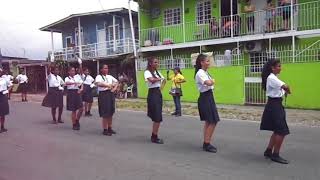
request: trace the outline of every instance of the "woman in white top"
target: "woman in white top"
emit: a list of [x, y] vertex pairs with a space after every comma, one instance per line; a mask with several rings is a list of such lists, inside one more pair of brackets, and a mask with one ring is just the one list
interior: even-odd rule
[[4, 70], [4, 75], [1, 76], [7, 80], [8, 82], [9, 80], [12, 85], [12, 86], [10, 86], [8, 91], [9, 91], [7, 94], [9, 101], [11, 99], [11, 95], [12, 91], [14, 76], [13, 78], [12, 73], [6, 70]]
[[159, 63], [158, 59], [154, 57], [149, 57], [148, 60], [147, 70], [144, 73], [144, 77], [149, 89], [148, 92], [147, 102], [148, 114], [147, 112], [148, 117], [150, 117], [153, 122], [151, 141], [153, 143], [159, 144], [163, 144], [164, 143], [162, 139], [158, 138], [158, 134], [160, 126], [161, 123], [163, 119], [162, 116], [162, 111], [163, 101], [161, 92], [160, 87], [161, 89], [161, 83], [165, 80], [161, 73], [157, 71], [158, 65]]
[[70, 67], [69, 66], [68, 71], [69, 76], [65, 78], [65, 84], [67, 88], [67, 109], [68, 111], [72, 111], [71, 119], [72, 119], [73, 126], [73, 130], [80, 130], [80, 122], [79, 122], [82, 115], [83, 110], [83, 106], [81, 94], [83, 90], [83, 84], [82, 86], [83, 80], [82, 82], [81, 76], [77, 75], [74, 67]]
[[5, 74], [3, 74], [3, 70], [0, 66], [0, 125], [1, 125], [0, 129], [0, 133], [6, 132], [7, 130], [4, 125], [5, 123], [5, 116], [9, 114], [9, 107], [7, 94], [9, 90], [9, 89], [12, 85], [12, 83], [5, 78], [1, 76]]
[[106, 64], [101, 66], [100, 71], [100, 75], [97, 76], [95, 80], [95, 84], [97, 85], [99, 94], [98, 97], [98, 106], [99, 114], [102, 119], [103, 133], [103, 135], [109, 136], [113, 136], [111, 135], [116, 133], [112, 128], [112, 119], [113, 115], [115, 112], [115, 91], [117, 90], [118, 84], [118, 80], [113, 77], [114, 76], [108, 75], [109, 70], [107, 65]]
[[91, 109], [93, 101], [93, 94], [92, 89], [95, 87], [94, 82], [94, 78], [91, 76], [88, 68], [84, 67], [83, 70], [83, 72], [81, 72], [82, 76], [83, 84], [83, 88], [82, 99], [84, 103], [85, 115], [86, 116], [92, 116], [91, 111]]
[[273, 133], [270, 139], [269, 144], [264, 154], [265, 158], [269, 158], [273, 161], [284, 164], [288, 164], [288, 161], [279, 156], [280, 149], [284, 139], [286, 135], [290, 134], [286, 119], [286, 115], [285, 110], [282, 104], [282, 97], [287, 95], [291, 93], [289, 86], [288, 86], [277, 77], [281, 71], [281, 65], [280, 61], [275, 59], [271, 59], [264, 65], [262, 73], [262, 87], [266, 92], [266, 96], [268, 97], [268, 101], [265, 107], [262, 117], [260, 128], [261, 130], [265, 130], [272, 131]]
[[220, 120], [219, 116], [213, 95], [213, 92], [215, 81], [208, 73], [208, 69], [210, 65], [210, 61], [206, 55], [201, 54], [196, 58], [195, 73], [195, 79], [197, 87], [200, 93], [198, 100], [198, 108], [201, 121], [205, 121], [204, 128], [204, 135], [203, 150], [207, 152], [216, 153], [217, 149], [211, 143], [211, 139], [215, 129], [216, 125]]
[[24, 70], [20, 70], [20, 74], [16, 77], [17, 82], [18, 80], [19, 85], [17, 91], [20, 92], [21, 92], [22, 102], [27, 102], [27, 98], [28, 84], [28, 77], [26, 75]]
[[[44, 99], [43, 98], [42, 106], [51, 108], [52, 120], [53, 120], [52, 123], [55, 124], [59, 123], [63, 123], [62, 119], [61, 121], [61, 117], [63, 110], [63, 97], [64, 83], [63, 79], [59, 76], [59, 68], [53, 65], [49, 67], [48, 81], [48, 83], [49, 87], [48, 92]], [[56, 110], [58, 107], [58, 121], [56, 118]]]

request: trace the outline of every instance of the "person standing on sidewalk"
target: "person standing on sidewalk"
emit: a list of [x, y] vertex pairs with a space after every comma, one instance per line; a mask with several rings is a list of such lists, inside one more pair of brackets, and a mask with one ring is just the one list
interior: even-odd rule
[[9, 105], [8, 100], [7, 93], [9, 93], [9, 89], [12, 85], [12, 83], [5, 78], [2, 77], [3, 74], [4, 76], [4, 72], [1, 66], [0, 69], [0, 133], [3, 133], [8, 131], [5, 127], [5, 116], [9, 114]]
[[166, 80], [164, 78], [161, 74], [157, 69], [159, 64], [159, 60], [157, 58], [153, 57], [149, 57], [148, 59], [148, 63], [146, 71], [144, 73], [144, 77], [148, 87], [147, 106], [148, 110], [147, 114], [149, 118], [150, 117], [153, 122], [151, 141], [153, 143], [159, 144], [163, 144], [164, 142], [163, 140], [158, 137], [159, 130], [161, 122], [163, 121], [162, 112], [163, 100], [162, 98], [161, 87], [163, 87]]
[[[64, 83], [63, 79], [59, 76], [59, 69], [54, 65], [50, 65], [49, 68], [48, 81], [48, 85], [49, 87], [47, 95], [43, 98], [42, 106], [51, 108], [52, 122], [54, 124], [60, 123], [64, 123], [61, 119], [62, 114], [63, 110], [63, 99]], [[58, 121], [56, 118], [56, 111], [58, 108]]]
[[266, 96], [269, 97], [263, 113], [260, 128], [260, 130], [266, 130], [274, 132], [270, 138], [268, 146], [264, 153], [264, 156], [271, 159], [272, 161], [283, 164], [287, 164], [290, 163], [279, 155], [282, 144], [286, 135], [290, 133], [286, 120], [286, 113], [284, 108], [282, 104], [283, 97], [291, 93], [289, 86], [287, 85], [277, 77], [281, 71], [281, 64], [279, 60], [275, 59], [271, 59], [264, 65], [263, 70], [261, 75], [262, 79], [262, 87], [266, 92]]
[[172, 82], [172, 84], [170, 92], [169, 92], [172, 96], [174, 101], [175, 107], [175, 112], [174, 112], [170, 115], [181, 116], [181, 99], [180, 101], [182, 94], [183, 96], [182, 89], [182, 83], [186, 82], [184, 76], [183, 76], [181, 71], [179, 67], [176, 67], [173, 69], [174, 73], [173, 75], [169, 76], [169, 69], [167, 72], [167, 80], [171, 80]]
[[112, 76], [108, 74], [109, 72], [108, 65], [105, 64], [101, 66], [100, 71], [100, 75], [96, 76], [95, 83], [98, 88], [98, 106], [99, 114], [102, 119], [103, 133], [103, 135], [110, 136], [117, 133], [112, 129], [112, 121], [113, 115], [115, 112], [115, 93], [118, 87], [118, 80], [116, 79]]
[[217, 148], [211, 145], [211, 140], [215, 130], [217, 124], [220, 120], [215, 101], [213, 94], [213, 92], [215, 81], [210, 75], [208, 71], [210, 64], [209, 58], [204, 54], [200, 54], [196, 59], [195, 72], [195, 78], [196, 84], [200, 93], [198, 100], [198, 108], [201, 121], [205, 121], [204, 128], [204, 135], [203, 150], [208, 152], [215, 153], [217, 152]]

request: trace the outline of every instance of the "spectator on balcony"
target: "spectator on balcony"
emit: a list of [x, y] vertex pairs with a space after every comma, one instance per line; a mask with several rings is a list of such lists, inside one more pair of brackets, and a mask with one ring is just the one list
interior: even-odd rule
[[266, 15], [266, 22], [267, 32], [272, 32], [274, 31], [273, 26], [274, 28], [273, 20], [274, 22], [274, 18], [276, 14], [275, 10], [275, 6], [273, 5], [272, 0], [268, 0], [267, 2], [267, 6], [265, 7]]
[[247, 26], [247, 30], [249, 34], [250, 34], [254, 33], [255, 27], [255, 22], [254, 11], [256, 10], [255, 6], [251, 4], [251, 0], [247, 0], [246, 4], [244, 8], [244, 12], [246, 13]]
[[282, 15], [284, 23], [284, 29], [287, 30], [289, 29], [289, 23], [291, 15], [291, 1], [289, 0], [281, 0], [281, 6], [283, 6], [282, 9]]
[[210, 19], [209, 24], [210, 22], [210, 33], [212, 37], [216, 37], [219, 36], [219, 26], [215, 18], [211, 18], [213, 19]]

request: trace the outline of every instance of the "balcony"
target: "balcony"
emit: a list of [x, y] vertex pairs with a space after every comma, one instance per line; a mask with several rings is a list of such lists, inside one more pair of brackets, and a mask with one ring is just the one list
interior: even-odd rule
[[[140, 41], [142, 47], [159, 46], [176, 44], [206, 40], [219, 39], [238, 37], [242, 37], [252, 35], [272, 35], [281, 34], [284, 36], [288, 36], [293, 35], [286, 32], [291, 31], [299, 32], [320, 29], [320, 0], [306, 3], [296, 4], [292, 6], [283, 6], [268, 10], [261, 10], [250, 13], [244, 13], [223, 17], [215, 17], [206, 21], [201, 24], [195, 21], [177, 25], [157, 27], [153, 28], [140, 30]], [[291, 9], [293, 10], [291, 15]]]
[[[114, 41], [107, 41], [99, 43], [90, 44], [82, 45], [82, 59], [86, 60], [93, 59], [98, 59], [111, 57], [133, 53], [133, 48], [134, 50], [132, 39], [130, 38], [125, 38], [127, 39], [122, 39]], [[76, 57], [80, 57], [80, 50], [79, 46], [74, 46], [76, 47], [69, 47], [57, 50], [54, 53], [54, 59], [57, 60], [67, 60], [69, 61], [76, 60]], [[140, 46], [139, 45], [139, 41], [135, 39], [136, 47]]]

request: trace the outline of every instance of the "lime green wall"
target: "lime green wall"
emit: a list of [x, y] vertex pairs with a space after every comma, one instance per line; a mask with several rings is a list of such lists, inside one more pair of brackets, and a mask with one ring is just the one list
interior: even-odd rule
[[282, 65], [282, 73], [280, 74], [280, 78], [291, 87], [292, 94], [288, 96], [287, 101], [287, 106], [290, 107], [295, 108], [316, 109], [320, 109], [320, 62], [315, 63], [307, 63], [285, 64]]
[[[213, 68], [209, 71], [211, 75], [215, 78], [216, 82], [215, 89], [215, 93], [214, 91], [216, 102], [220, 104], [244, 104], [244, 90], [243, 92], [244, 86], [244, 74], [243, 76], [244, 71], [243, 67], [237, 67], [233, 67]], [[194, 79], [194, 69], [184, 69], [182, 72], [185, 77], [187, 81], [183, 86], [183, 92], [184, 96], [182, 97], [182, 101], [192, 102], [196, 102], [199, 95], [199, 93], [196, 87]], [[143, 71], [138, 71], [138, 86], [139, 84], [138, 93], [139, 91], [138, 98], [146, 98], [148, 90], [145, 81], [144, 83]], [[166, 85], [163, 91], [163, 98], [166, 100], [172, 100], [172, 96], [168, 93], [171, 86], [170, 80]], [[162, 74], [165, 75], [167, 71], [161, 71]]]

